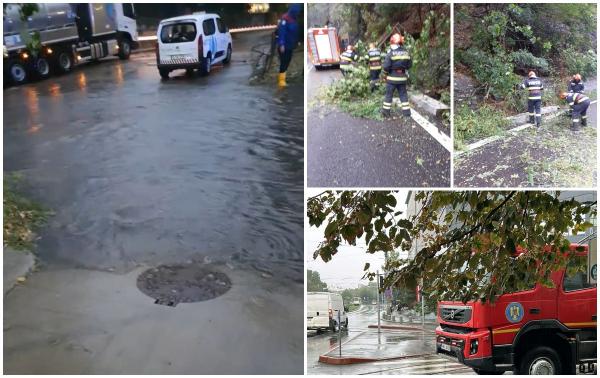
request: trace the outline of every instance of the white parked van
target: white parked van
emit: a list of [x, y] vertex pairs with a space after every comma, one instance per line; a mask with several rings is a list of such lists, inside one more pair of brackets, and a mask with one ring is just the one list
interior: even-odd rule
[[307, 295], [307, 329], [314, 330], [324, 330], [329, 329], [333, 331], [338, 331], [339, 327], [338, 320], [338, 312], [341, 320], [340, 322], [343, 327], [348, 328], [348, 319], [344, 308], [343, 299], [341, 295], [335, 293], [317, 292], [309, 292]]
[[162, 78], [168, 78], [170, 72], [176, 69], [185, 69], [190, 72], [197, 68], [204, 75], [209, 73], [212, 65], [220, 62], [229, 63], [231, 59], [232, 49], [232, 39], [228, 29], [217, 14], [198, 13], [193, 15], [176, 17], [164, 20], [160, 22], [157, 33], [157, 47], [156, 56], [159, 73]]

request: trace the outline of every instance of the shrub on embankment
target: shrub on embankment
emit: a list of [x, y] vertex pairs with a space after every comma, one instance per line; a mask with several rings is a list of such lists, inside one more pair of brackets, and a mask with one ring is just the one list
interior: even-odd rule
[[14, 175], [4, 175], [3, 198], [3, 230], [4, 246], [19, 250], [29, 250], [33, 249], [35, 237], [35, 231], [45, 223], [50, 213], [50, 212], [39, 204], [19, 193], [19, 184], [21, 180], [20, 176]]

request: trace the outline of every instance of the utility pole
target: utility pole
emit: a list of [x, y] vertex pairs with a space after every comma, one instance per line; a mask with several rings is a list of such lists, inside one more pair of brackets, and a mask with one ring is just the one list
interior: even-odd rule
[[421, 301], [422, 307], [421, 305], [422, 315], [422, 329], [424, 330], [425, 327], [424, 326], [425, 321], [424, 320], [424, 304], [423, 285], [424, 281], [425, 280], [421, 279], [420, 293]]
[[380, 318], [381, 314], [380, 313], [380, 280], [379, 271], [377, 271], [377, 311], [378, 331], [378, 344], [381, 344], [381, 337]]

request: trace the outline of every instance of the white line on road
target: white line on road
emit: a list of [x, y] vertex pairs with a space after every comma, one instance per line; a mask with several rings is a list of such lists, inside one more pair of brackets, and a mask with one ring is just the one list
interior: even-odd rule
[[399, 367], [377, 371], [364, 373], [359, 375], [364, 375], [381, 374], [383, 371], [387, 374], [391, 374], [391, 372], [396, 371], [402, 374], [432, 374], [441, 373], [458, 368], [460, 364], [454, 363], [444, 362], [446, 363], [428, 364], [417, 366], [407, 366]]
[[[449, 136], [442, 132], [433, 124], [420, 114], [413, 108], [411, 108], [411, 118], [416, 122], [447, 150], [452, 153], [452, 142]], [[400, 101], [398, 98], [394, 98], [393, 100], [399, 108], [400, 106]]]

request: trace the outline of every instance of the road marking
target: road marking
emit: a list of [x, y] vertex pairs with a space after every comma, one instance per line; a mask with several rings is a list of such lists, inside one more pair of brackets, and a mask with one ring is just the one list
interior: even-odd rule
[[364, 375], [380, 374], [383, 372], [389, 374], [394, 371], [404, 374], [437, 374], [446, 372], [449, 370], [457, 370], [457, 368], [464, 368], [464, 365], [447, 361], [440, 363], [436, 363], [419, 366], [400, 366], [393, 368], [359, 374]]
[[[437, 142], [441, 144], [444, 148], [450, 152], [452, 152], [452, 141], [449, 136], [439, 130], [438, 127], [433, 124], [420, 114], [413, 108], [411, 108], [411, 118], [433, 137]], [[393, 101], [399, 108], [401, 103], [398, 98], [394, 98]]]

